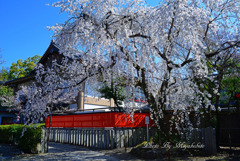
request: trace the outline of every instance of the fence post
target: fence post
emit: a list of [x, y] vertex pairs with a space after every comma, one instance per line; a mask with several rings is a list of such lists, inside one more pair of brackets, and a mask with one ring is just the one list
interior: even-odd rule
[[111, 145], [110, 149], [113, 149], [114, 147], [114, 139], [115, 141], [114, 136], [114, 130], [111, 130], [110, 133], [111, 138], [110, 141], [111, 141]]
[[133, 129], [133, 146], [137, 145], [137, 140], [136, 129]]
[[88, 130], [86, 128], [85, 133], [85, 145], [87, 148], [88, 142]]
[[125, 131], [121, 130], [120, 131], [120, 146], [121, 148], [124, 147], [124, 136], [123, 138], [124, 134], [123, 136], [124, 133], [123, 132]]
[[124, 143], [125, 143], [124, 147], [128, 147], [128, 140], [129, 142], [128, 137], [128, 129], [125, 129], [124, 134], [125, 132], [124, 137], [125, 135], [124, 139]]
[[87, 130], [87, 147], [91, 146], [90, 145], [90, 130]]
[[129, 129], [129, 147], [132, 147], [133, 146], [132, 142], [133, 144], [133, 134], [132, 136], [133, 129]]
[[217, 153], [216, 142], [215, 129], [212, 128], [212, 127], [208, 127], [203, 130], [205, 130], [204, 133], [205, 134], [204, 137], [205, 149], [208, 154], [213, 155]]
[[55, 138], [54, 142], [57, 142], [57, 128], [55, 128]]
[[75, 146], [76, 142], [76, 138], [77, 140], [76, 133], [77, 132], [75, 128], [73, 130], [74, 135], [73, 136], [73, 143]]
[[74, 144], [74, 129], [72, 127], [71, 132], [71, 144]]
[[63, 133], [63, 129], [60, 129], [60, 143], [62, 143], [62, 141], [63, 139], [62, 140], [63, 135], [62, 131]]
[[141, 128], [141, 138], [142, 138], [140, 143], [141, 143], [146, 140], [145, 137], [146, 131], [145, 133], [144, 128]]
[[90, 134], [90, 146], [92, 149], [93, 145], [93, 129], [91, 129], [90, 132], [91, 136]]
[[56, 132], [56, 142], [58, 142], [58, 139], [59, 135], [58, 137], [59, 133], [59, 129], [57, 127]]
[[136, 133], [137, 137], [136, 136], [137, 140], [136, 138], [137, 141], [137, 144], [141, 143], [140, 142], [140, 130], [138, 129], [136, 129]]
[[100, 133], [100, 147], [102, 150], [103, 146], [103, 130], [101, 130]]
[[76, 145], [79, 145], [79, 129], [77, 127], [76, 132]]
[[93, 147], [96, 148], [96, 129], [94, 129], [93, 132]]
[[120, 130], [118, 129], [116, 129], [116, 136], [115, 134], [116, 138], [116, 148], [120, 148]]
[[62, 128], [62, 143], [65, 143], [65, 130], [66, 129]]
[[54, 142], [57, 142], [57, 128], [55, 128], [54, 131]]
[[71, 132], [71, 144], [74, 144], [74, 129], [72, 127]]
[[65, 133], [64, 131], [65, 135], [65, 143], [68, 143], [68, 139], [67, 130], [69, 130], [65, 128]]
[[78, 145], [81, 145], [81, 129], [78, 129], [79, 134], [78, 138], [79, 136], [78, 140], [79, 138]]
[[106, 130], [106, 141], [105, 139], [106, 145], [106, 149], [109, 149], [110, 137], [110, 130]]
[[100, 148], [100, 132], [99, 128], [96, 132], [97, 137], [96, 140], [96, 144], [97, 148]]
[[47, 140], [46, 129], [42, 128], [41, 139], [41, 153], [45, 153], [47, 149]]
[[71, 144], [72, 136], [71, 132], [72, 133], [71, 128], [69, 128], [69, 129], [69, 134], [68, 132], [69, 138], [69, 139], [68, 143]]
[[86, 130], [86, 134], [85, 132], [86, 138], [85, 136], [86, 141], [86, 145], [84, 146], [88, 147], [89, 139], [88, 141], [89, 135], [88, 136], [89, 133], [87, 129]]
[[83, 131], [84, 130], [80, 129], [80, 145], [82, 145], [82, 142], [83, 138], [82, 140]]
[[103, 130], [103, 137], [104, 141], [103, 139], [103, 145], [104, 149], [107, 149], [107, 130]]
[[61, 129], [59, 127], [58, 129], [58, 142], [60, 142], [60, 133]]
[[52, 129], [53, 135], [52, 141], [56, 142], [55, 141], [55, 128]]
[[58, 138], [58, 142], [61, 143], [61, 129], [59, 127], [58, 132], [58, 136], [59, 134]]
[[68, 131], [66, 131], [67, 139], [67, 143], [70, 143], [70, 129], [69, 128], [65, 129]]
[[83, 146], [86, 146], [86, 130], [84, 128], [83, 133]]

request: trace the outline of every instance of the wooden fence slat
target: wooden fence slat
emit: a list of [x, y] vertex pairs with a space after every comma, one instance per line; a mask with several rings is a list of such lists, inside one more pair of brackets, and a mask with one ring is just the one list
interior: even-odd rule
[[74, 127], [74, 140], [73, 138], [74, 142], [74, 145], [76, 145], [76, 138], [77, 140], [76, 133], [76, 129]]
[[100, 133], [100, 147], [102, 150], [103, 146], [103, 130], [101, 130]]
[[124, 147], [128, 147], [128, 129], [124, 129]]
[[87, 130], [85, 128], [84, 137], [84, 146], [87, 146]]
[[89, 145], [89, 130], [86, 130], [86, 147], [90, 146]]
[[97, 148], [100, 148], [100, 130], [97, 130]]
[[79, 129], [77, 129], [77, 145], [79, 145]]
[[63, 127], [60, 131], [60, 143], [63, 143]]
[[129, 147], [132, 147], [133, 145], [133, 139], [132, 130], [134, 129], [129, 129]]
[[137, 140], [136, 129], [133, 129], [133, 146], [137, 145]]
[[107, 149], [107, 130], [103, 130], [103, 139], [104, 137], [103, 144], [103, 148], [106, 149]]
[[123, 130], [120, 130], [120, 147], [123, 148], [124, 146], [124, 135]]
[[[147, 139], [146, 138], [146, 128], [124, 128], [100, 129], [78, 128], [51, 128], [50, 132], [49, 136], [51, 141], [62, 143], [74, 144], [88, 147], [93, 148], [111, 149], [116, 148], [131, 147], [136, 145]], [[216, 142], [215, 137], [215, 132], [213, 128], [207, 128], [205, 129], [194, 129], [192, 136], [192, 138], [195, 142], [200, 141], [204, 144], [207, 152], [212, 153], [216, 153], [215, 146]], [[150, 128], [149, 136], [151, 137], [155, 135], [158, 129], [154, 128]]]
[[96, 138], [97, 134], [96, 136], [96, 130], [94, 128], [93, 135], [93, 147], [96, 148], [96, 142], [97, 144]]
[[110, 136], [111, 140], [110, 138], [111, 145], [110, 143], [110, 149], [113, 149], [114, 147], [114, 130], [110, 130]]
[[[58, 142], [84, 146], [92, 148], [111, 149], [116, 148], [131, 147], [136, 145], [140, 143], [146, 139], [146, 128], [118, 128], [104, 129], [76, 128], [51, 128], [50, 134], [50, 141]], [[150, 136], [155, 134], [154, 128], [150, 130]], [[198, 139], [196, 135], [196, 140]]]
[[116, 147], [119, 148], [120, 148], [120, 130], [118, 128], [116, 131]]
[[145, 139], [146, 141], [145, 136], [145, 132], [143, 128], [141, 128], [141, 142], [139, 143], [142, 143]]

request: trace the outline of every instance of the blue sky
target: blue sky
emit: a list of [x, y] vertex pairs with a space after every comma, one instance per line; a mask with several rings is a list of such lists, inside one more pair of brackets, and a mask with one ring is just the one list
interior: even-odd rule
[[[3, 67], [10, 67], [12, 63], [17, 61], [19, 58], [24, 60], [37, 54], [38, 55], [42, 56], [49, 45], [52, 38], [53, 32], [48, 30], [46, 26], [52, 26], [58, 23], [62, 23], [66, 20], [67, 16], [63, 14], [59, 14], [59, 8], [54, 8], [45, 4], [51, 4], [57, 0], [0, 0], [0, 23], [1, 21], [0, 30], [0, 47], [1, 51], [0, 54], [5, 61], [5, 64], [0, 65], [0, 69]], [[157, 0], [147, 0], [148, 3], [153, 6], [157, 4]]]

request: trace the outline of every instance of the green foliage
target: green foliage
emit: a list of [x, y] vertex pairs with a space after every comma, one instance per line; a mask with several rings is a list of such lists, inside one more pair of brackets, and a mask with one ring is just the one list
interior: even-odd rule
[[210, 126], [209, 124], [209, 126], [216, 127], [217, 119], [215, 115], [212, 115], [209, 121]]
[[41, 141], [41, 137], [42, 127], [40, 126], [36, 128], [28, 127], [27, 128], [26, 132], [25, 132], [23, 137], [19, 138], [19, 146], [23, 151], [27, 152], [31, 152], [31, 148], [32, 150], [35, 146], [36, 148], [37, 143], [40, 143]]
[[[229, 53], [227, 56], [223, 56], [222, 60], [220, 57], [216, 58], [208, 59], [206, 63], [208, 67], [209, 74], [209, 78], [202, 78], [194, 81], [200, 86], [201, 91], [208, 91], [206, 92], [211, 94], [206, 96], [211, 100], [212, 104], [219, 105], [230, 105], [230, 103], [235, 101], [233, 97], [237, 94], [236, 93], [240, 92], [240, 80], [239, 76], [240, 70], [240, 64], [238, 59], [236, 59]], [[219, 99], [216, 98], [219, 97]]]
[[121, 103], [126, 97], [124, 93], [125, 93], [125, 89], [124, 88], [125, 84], [123, 80], [121, 79], [123, 78], [116, 78], [114, 81], [112, 80], [110, 87], [105, 83], [104, 84], [98, 91], [101, 93], [101, 97], [106, 98], [108, 99], [113, 98], [115, 103], [117, 106], [118, 108], [118, 105], [121, 105]]
[[16, 62], [18, 63], [12, 63], [11, 67], [10, 68], [9, 75], [9, 79], [14, 79], [23, 77], [29, 74], [33, 69], [38, 62], [40, 60], [41, 56], [35, 55], [35, 56], [27, 58], [27, 59], [23, 61], [24, 60], [20, 59]]
[[8, 143], [8, 144], [12, 143], [11, 138], [11, 125], [0, 125], [0, 143]]
[[230, 104], [230, 102], [237, 104], [238, 103], [235, 97], [236, 95], [236, 94], [240, 93], [240, 80], [239, 76], [231, 75], [233, 76], [229, 76], [223, 79], [222, 84], [224, 91], [221, 96], [229, 99], [225, 100], [223, 100], [223, 103], [226, 104]]
[[12, 96], [13, 94], [13, 89], [9, 87], [5, 86], [0, 86], [0, 96]]
[[8, 70], [4, 68], [2, 68], [2, 70], [0, 72], [0, 81], [7, 81], [9, 77], [9, 70]]
[[147, 141], [143, 141], [143, 142], [135, 146], [135, 148], [141, 147], [146, 145], [148, 142]]
[[0, 108], [3, 107], [9, 106], [8, 107], [12, 104], [12, 103], [13, 99], [12, 101], [13, 97], [14, 93], [13, 94], [13, 89], [9, 87], [5, 86], [0, 86]]
[[[37, 144], [41, 142], [41, 135], [42, 127], [46, 124], [39, 124], [38, 126], [34, 125], [37, 127], [30, 126], [26, 126], [19, 124], [14, 124], [12, 125], [0, 125], [0, 143], [15, 144], [13, 143], [17, 142], [17, 145], [25, 152], [31, 153], [31, 150], [36, 147]], [[21, 138], [22, 132], [25, 127], [26, 130]]]

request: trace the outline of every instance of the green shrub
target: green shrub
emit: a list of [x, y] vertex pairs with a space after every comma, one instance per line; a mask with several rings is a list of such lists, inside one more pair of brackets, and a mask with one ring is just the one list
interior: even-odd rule
[[[41, 142], [41, 138], [42, 126], [43, 128], [44, 124], [39, 124], [39, 125], [35, 127], [31, 126], [26, 126], [18, 124], [15, 124], [11, 125], [0, 125], [0, 143], [2, 143], [15, 144], [19, 146], [21, 150], [25, 151], [23, 152], [31, 153], [31, 150], [36, 147], [37, 144]], [[24, 134], [22, 137], [22, 133], [25, 128], [25, 130]]]
[[10, 129], [11, 131], [11, 125], [0, 125], [0, 143], [4, 143], [9, 144], [11, 143], [11, 136], [12, 138], [11, 134]]
[[32, 149], [36, 147], [37, 143], [40, 143], [41, 141], [41, 137], [42, 127], [40, 126], [36, 128], [31, 127], [27, 127], [23, 137], [19, 138], [19, 147], [25, 152], [31, 152]]

